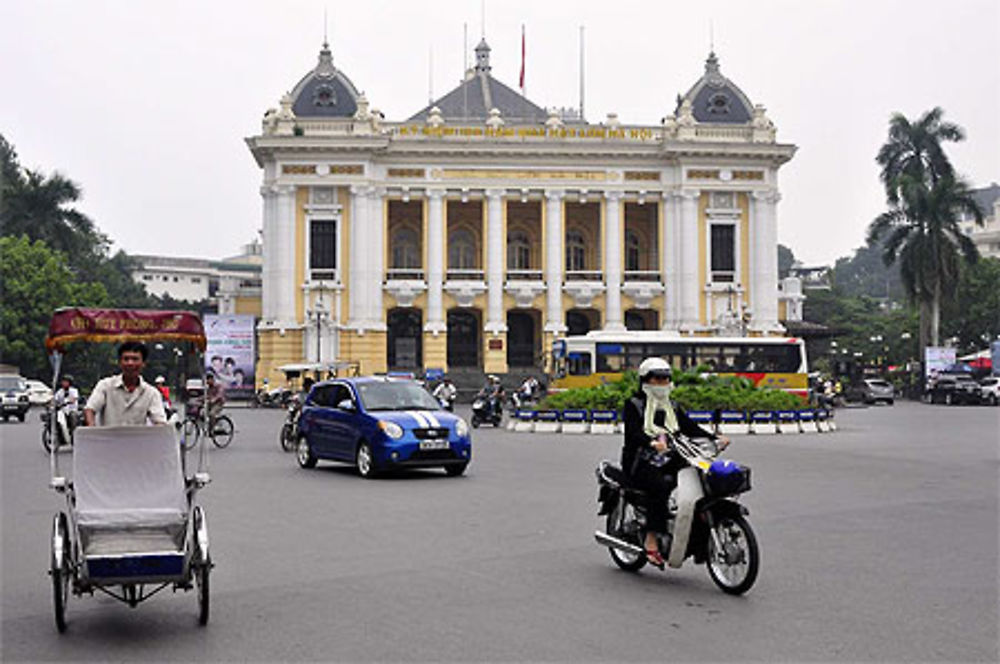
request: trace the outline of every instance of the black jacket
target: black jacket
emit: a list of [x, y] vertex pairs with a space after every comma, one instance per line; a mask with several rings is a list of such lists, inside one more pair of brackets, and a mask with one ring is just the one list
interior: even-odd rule
[[[624, 441], [621, 458], [622, 468], [626, 473], [630, 473], [638, 450], [649, 445], [652, 440], [644, 431], [645, 410], [647, 399], [646, 394], [640, 389], [636, 394], [626, 401], [623, 412], [624, 431]], [[693, 438], [716, 438], [713, 434], [702, 428], [675, 405], [674, 410], [679, 427], [680, 433]]]

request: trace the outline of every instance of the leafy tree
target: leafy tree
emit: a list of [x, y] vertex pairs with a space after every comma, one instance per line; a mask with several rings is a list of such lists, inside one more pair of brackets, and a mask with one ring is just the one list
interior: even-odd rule
[[779, 279], [783, 279], [788, 276], [791, 268], [796, 260], [793, 251], [788, 247], [782, 244], [779, 244], [777, 250], [779, 277]]
[[0, 300], [4, 301], [0, 313], [0, 356], [3, 362], [18, 366], [26, 376], [46, 376], [48, 365], [44, 344], [50, 318], [55, 309], [66, 306], [102, 306], [107, 304], [107, 292], [101, 283], [77, 281], [69, 268], [64, 255], [49, 248], [41, 241], [32, 241], [26, 236], [17, 237], [0, 237]]
[[880, 148], [876, 160], [882, 167], [880, 177], [885, 187], [889, 210], [878, 216], [869, 227], [868, 238], [869, 245], [884, 241], [882, 257], [887, 266], [899, 261], [900, 275], [907, 295], [920, 306], [920, 345], [938, 344], [941, 299], [952, 292], [957, 281], [959, 261], [974, 262], [978, 256], [975, 246], [959, 227], [959, 215], [966, 211], [977, 223], [982, 224], [982, 214], [971, 195], [968, 186], [957, 177], [941, 145], [942, 141], [959, 141], [965, 137], [959, 126], [941, 120], [944, 111], [936, 107], [912, 123], [900, 114], [894, 114], [890, 121], [888, 141]]
[[957, 346], [967, 353], [987, 347], [989, 342], [997, 338], [1000, 333], [1000, 258], [983, 258], [972, 265], [963, 265], [955, 297], [947, 299], [942, 308], [942, 317], [945, 322], [943, 333], [945, 337], [957, 337], [958, 341]]

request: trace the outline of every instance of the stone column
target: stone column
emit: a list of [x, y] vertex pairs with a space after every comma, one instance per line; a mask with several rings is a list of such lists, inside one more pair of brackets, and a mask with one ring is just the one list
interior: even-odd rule
[[564, 258], [562, 249], [564, 233], [563, 206], [564, 191], [550, 190], [545, 192], [546, 200], [546, 273], [545, 277], [547, 292], [547, 319], [543, 331], [555, 335], [565, 334], [566, 329], [562, 304], [562, 286], [564, 263]]
[[367, 272], [368, 309], [366, 318], [369, 328], [376, 330], [386, 330], [383, 318], [383, 284], [385, 275], [384, 264], [385, 230], [384, 207], [384, 190], [376, 187], [367, 188], [368, 216], [367, 244], [364, 248], [365, 254], [363, 259]]
[[679, 272], [680, 250], [679, 197], [676, 192], [665, 192], [663, 202], [663, 222], [660, 229], [660, 233], [664, 268], [664, 320], [661, 328], [667, 330], [676, 330], [679, 326]]
[[438, 189], [432, 189], [427, 192], [428, 201], [427, 274], [428, 295], [427, 300], [427, 319], [424, 327], [425, 331], [437, 334], [446, 330], [443, 308], [443, 287], [444, 265], [443, 247], [444, 243], [444, 220], [443, 191]]
[[282, 327], [295, 327], [298, 323], [296, 316], [295, 303], [296, 286], [294, 273], [295, 257], [295, 187], [291, 185], [278, 185], [276, 189], [276, 216], [277, 222], [275, 230], [278, 240], [276, 250], [274, 280], [277, 286], [274, 304], [277, 319]]
[[367, 301], [366, 270], [370, 259], [365, 255], [366, 233], [369, 226], [367, 193], [364, 187], [352, 186], [350, 192], [349, 262], [348, 287], [349, 288], [348, 327], [354, 329], [361, 329], [368, 310]]
[[754, 192], [753, 198], [752, 231], [755, 235], [753, 267], [753, 283], [751, 293], [753, 299], [751, 329], [764, 332], [780, 331], [781, 327], [778, 318], [778, 288], [776, 206], [780, 199], [780, 194], [774, 189]]
[[605, 192], [605, 236], [604, 240], [605, 248], [605, 275], [606, 293], [605, 330], [618, 331], [624, 330], [621, 299], [622, 271], [621, 226], [621, 207], [620, 203], [621, 193], [614, 191]]
[[485, 330], [490, 333], [497, 333], [506, 332], [506, 325], [503, 316], [503, 254], [504, 242], [502, 224], [502, 211], [503, 199], [501, 190], [488, 190], [486, 193], [487, 201], [487, 320]]
[[264, 185], [259, 188], [262, 199], [262, 310], [262, 324], [267, 325], [273, 325], [277, 318], [276, 298], [277, 292], [277, 284], [275, 280], [277, 273], [276, 260], [279, 254], [278, 240], [276, 230], [277, 221], [274, 212], [275, 191], [271, 185]]
[[700, 288], [698, 270], [700, 261], [698, 235], [698, 203], [701, 191], [695, 189], [683, 189], [680, 194], [680, 248], [681, 252], [679, 268], [680, 274], [679, 284], [680, 290], [680, 328], [688, 332], [700, 327], [700, 313], [699, 308]]

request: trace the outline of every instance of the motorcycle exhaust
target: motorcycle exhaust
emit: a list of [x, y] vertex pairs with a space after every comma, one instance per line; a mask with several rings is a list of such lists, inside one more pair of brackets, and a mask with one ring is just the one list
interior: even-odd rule
[[625, 553], [633, 555], [645, 555], [644, 550], [636, 545], [621, 540], [601, 531], [595, 531], [595, 539], [599, 544], [616, 549]]

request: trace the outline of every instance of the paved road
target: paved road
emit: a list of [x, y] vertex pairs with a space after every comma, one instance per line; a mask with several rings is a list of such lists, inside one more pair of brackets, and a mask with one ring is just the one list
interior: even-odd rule
[[753, 467], [755, 488], [746, 498], [762, 546], [763, 564], [757, 585], [745, 598], [733, 598], [718, 592], [702, 566], [633, 575], [619, 571], [591, 538], [597, 524], [593, 467], [603, 457], [617, 457], [619, 438], [475, 432], [474, 462], [462, 479], [429, 470], [370, 483], [343, 467], [322, 464], [314, 471], [301, 471], [276, 443], [280, 411], [233, 411], [239, 433], [231, 448], [212, 454], [213, 483], [204, 493], [216, 563], [211, 624], [198, 628], [194, 593], [158, 596], [134, 610], [101, 597], [70, 598], [68, 632], [60, 636], [54, 629], [46, 568], [51, 514], [62, 505], [47, 487], [48, 467], [39, 443], [37, 414], [26, 424], [0, 425], [2, 473], [2, 660], [400, 661], [776, 661], [996, 661], [998, 657], [998, 437], [1000, 409], [899, 404], [840, 413], [841, 432], [832, 435], [737, 437], [729, 455]]

